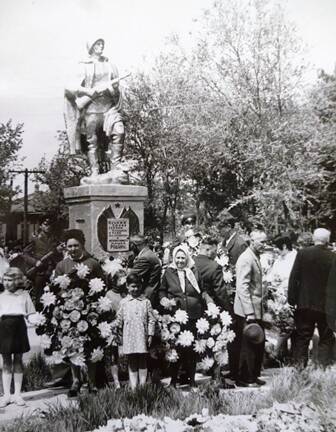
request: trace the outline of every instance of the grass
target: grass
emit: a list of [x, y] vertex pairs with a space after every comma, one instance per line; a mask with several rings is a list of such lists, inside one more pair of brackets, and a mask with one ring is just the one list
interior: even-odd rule
[[219, 392], [218, 386], [213, 382], [200, 388], [199, 393], [191, 393], [184, 396], [181, 391], [168, 387], [148, 385], [133, 392], [124, 386], [120, 391], [109, 388], [103, 389], [95, 396], [89, 394], [79, 396], [78, 404], [66, 407], [58, 405], [51, 406], [47, 411], [38, 416], [16, 420], [11, 424], [0, 427], [0, 432], [36, 432], [74, 432], [89, 431], [107, 423], [107, 419], [114, 418], [132, 417], [139, 414], [150, 415], [159, 418], [166, 416], [176, 419], [182, 419], [194, 413], [200, 413], [203, 408], [208, 408], [210, 413], [214, 415], [221, 413], [233, 415], [244, 414], [254, 414], [261, 409], [271, 407], [274, 402], [284, 403], [291, 401], [310, 403], [314, 403], [323, 416], [326, 426], [330, 420], [328, 416], [332, 416], [336, 402], [336, 369], [329, 369], [325, 371], [318, 369], [307, 369], [301, 372], [293, 369], [283, 368], [280, 374], [273, 377], [269, 391], [251, 392]]

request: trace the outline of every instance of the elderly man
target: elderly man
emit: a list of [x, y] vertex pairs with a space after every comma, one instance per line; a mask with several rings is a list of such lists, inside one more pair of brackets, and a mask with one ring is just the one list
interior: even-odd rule
[[[124, 135], [124, 126], [121, 111], [122, 98], [118, 82], [119, 76], [116, 68], [103, 53], [105, 42], [101, 37], [87, 42], [87, 48], [89, 57], [81, 62], [82, 68], [79, 85], [68, 87], [65, 91], [65, 116], [67, 133], [72, 153], [82, 153], [81, 133], [86, 135], [87, 153], [91, 169], [91, 175], [94, 182], [97, 175], [110, 169], [116, 172], [121, 169], [121, 159], [123, 151]], [[109, 165], [107, 170], [105, 164]]]
[[295, 317], [296, 335], [293, 353], [294, 361], [301, 366], [306, 366], [308, 361], [308, 347], [316, 325], [318, 329], [319, 335], [318, 360], [321, 365], [326, 366], [331, 362], [332, 350], [334, 339], [333, 331], [329, 327], [327, 322], [326, 307], [326, 299], [328, 278], [334, 257], [334, 254], [327, 248], [330, 238], [330, 231], [323, 228], [317, 228], [313, 234], [313, 246], [307, 247], [298, 251], [289, 279], [288, 294], [288, 300], [289, 304], [296, 307]]
[[[239, 354], [239, 361], [236, 366], [236, 384], [240, 386], [249, 387], [258, 387], [266, 383], [259, 379], [263, 359], [265, 338], [262, 326], [263, 308], [263, 299], [264, 295], [262, 283], [262, 271], [259, 257], [264, 250], [267, 237], [265, 233], [261, 231], [253, 231], [250, 237], [251, 241], [250, 245], [239, 257], [236, 264], [236, 290], [234, 302], [235, 325], [236, 337], [234, 343], [235, 349]], [[261, 334], [254, 341], [246, 336], [245, 331], [246, 326], [251, 323], [257, 323], [259, 327], [256, 326]]]

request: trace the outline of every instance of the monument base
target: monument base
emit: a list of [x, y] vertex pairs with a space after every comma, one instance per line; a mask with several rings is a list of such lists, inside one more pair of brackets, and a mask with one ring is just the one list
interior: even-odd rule
[[69, 227], [83, 230], [86, 240], [86, 249], [97, 258], [101, 259], [111, 255], [116, 256], [124, 253], [129, 250], [129, 239], [131, 235], [144, 232], [144, 202], [147, 197], [147, 188], [142, 186], [107, 184], [101, 184], [97, 185], [84, 185], [64, 189], [65, 201], [69, 208]]

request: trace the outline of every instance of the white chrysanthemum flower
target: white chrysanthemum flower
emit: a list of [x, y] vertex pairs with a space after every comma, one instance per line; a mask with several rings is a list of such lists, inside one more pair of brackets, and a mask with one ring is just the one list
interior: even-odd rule
[[211, 338], [208, 338], [206, 343], [208, 348], [210, 348], [210, 349], [214, 347], [215, 343], [215, 342], [214, 338], [210, 337]]
[[185, 324], [187, 323], [189, 318], [187, 312], [183, 310], [179, 309], [175, 312], [174, 318], [178, 323]]
[[57, 277], [52, 281], [57, 284], [58, 284], [61, 289], [67, 289], [71, 282], [70, 278], [66, 275], [61, 275]]
[[105, 312], [111, 310], [112, 306], [112, 301], [107, 297], [100, 297], [98, 300], [98, 310], [102, 311], [100, 312]]
[[72, 338], [68, 336], [65, 336], [61, 338], [60, 341], [62, 348], [68, 348], [72, 347], [73, 342]]
[[187, 330], [183, 330], [185, 331], [181, 332], [177, 340], [176, 344], [178, 344], [184, 347], [192, 346], [191, 345], [194, 340], [194, 336], [191, 331]]
[[76, 310], [73, 310], [70, 314], [69, 316], [70, 320], [74, 323], [78, 322], [80, 320], [81, 316], [80, 312]]
[[42, 349], [46, 349], [50, 348], [52, 341], [51, 342], [51, 337], [46, 334], [42, 334], [40, 338], [40, 345]]
[[215, 257], [217, 258], [215, 259], [217, 263], [221, 265], [222, 267], [226, 267], [229, 263], [229, 257], [227, 255], [223, 254], [219, 257]]
[[226, 351], [220, 351], [215, 354], [215, 358], [217, 362], [220, 366], [224, 366], [224, 365], [228, 364], [228, 352]]
[[176, 334], [180, 332], [181, 331], [181, 327], [180, 324], [176, 323], [172, 323], [170, 326], [170, 332], [174, 334]]
[[220, 309], [213, 303], [209, 303], [207, 306], [206, 314], [212, 318], [216, 318], [220, 313]]
[[95, 363], [102, 360], [104, 356], [104, 352], [102, 348], [95, 348], [92, 352], [90, 358], [91, 362]]
[[30, 323], [36, 326], [40, 326], [45, 324], [46, 322], [46, 317], [40, 312], [36, 312], [36, 313], [29, 315], [28, 320]]
[[160, 317], [162, 324], [167, 325], [170, 323], [171, 323], [172, 319], [172, 317], [170, 315], [166, 314], [165, 314], [161, 316]]
[[177, 362], [177, 361], [179, 357], [177, 351], [174, 349], [169, 349], [165, 354], [165, 358], [167, 362], [173, 363]]
[[47, 306], [54, 305], [56, 302], [56, 297], [53, 293], [49, 292], [45, 292], [41, 297], [40, 300], [44, 307], [49, 307]]
[[107, 339], [110, 335], [111, 337], [112, 330], [111, 325], [105, 321], [102, 322], [98, 324], [100, 325], [97, 326], [99, 331], [100, 331], [101, 335], [104, 339]]
[[75, 268], [77, 272], [78, 277], [82, 279], [89, 275], [90, 271], [89, 267], [86, 265], [82, 263], [80, 263], [76, 265]]
[[51, 355], [52, 356], [46, 356], [46, 360], [47, 364], [51, 364], [49, 365], [55, 364], [59, 364], [63, 363], [64, 359], [64, 358], [63, 354], [59, 351], [53, 351]]
[[160, 301], [160, 303], [165, 309], [170, 310], [175, 306], [176, 306], [176, 301], [173, 299], [168, 299], [167, 297], [163, 297]]
[[233, 275], [231, 271], [232, 270], [226, 270], [228, 271], [223, 271], [223, 276], [224, 282], [229, 283], [233, 281]]
[[221, 323], [222, 321], [223, 326], [228, 326], [232, 324], [232, 318], [228, 312], [226, 311], [222, 311], [220, 315]]
[[85, 367], [86, 365], [85, 358], [83, 354], [81, 353], [76, 353], [69, 358], [69, 359], [71, 363], [77, 366], [81, 367]]
[[214, 364], [214, 359], [210, 357], [206, 356], [201, 362], [200, 365], [203, 370], [206, 371], [212, 368]]
[[196, 327], [198, 331], [198, 333], [202, 335], [207, 331], [209, 330], [210, 326], [209, 322], [204, 318], [199, 318], [196, 323]]
[[221, 333], [222, 329], [221, 325], [218, 323], [216, 324], [211, 328], [210, 333], [213, 337], [214, 336], [219, 335]]
[[50, 290], [50, 289], [49, 285], [46, 285], [43, 290], [45, 292], [49, 292]]
[[112, 277], [119, 271], [124, 269], [121, 263], [118, 259], [116, 259], [112, 261], [108, 259], [102, 265], [102, 267], [103, 271]]
[[104, 289], [105, 285], [105, 284], [102, 279], [98, 278], [94, 278], [90, 280], [89, 285], [90, 290], [89, 295], [100, 292]]
[[235, 332], [232, 330], [228, 330], [230, 331], [227, 331], [225, 335], [227, 342], [231, 343], [235, 338], [236, 336]]
[[82, 333], [86, 332], [87, 328], [88, 330], [88, 325], [87, 321], [83, 320], [82, 320], [78, 322], [77, 327], [78, 331]]
[[205, 352], [206, 348], [206, 339], [199, 339], [201, 340], [196, 340], [194, 343], [194, 351], [197, 353], [201, 354]]

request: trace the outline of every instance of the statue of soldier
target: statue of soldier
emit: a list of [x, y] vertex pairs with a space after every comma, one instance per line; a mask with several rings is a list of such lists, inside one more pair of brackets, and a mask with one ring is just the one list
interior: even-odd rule
[[[121, 162], [125, 133], [121, 109], [122, 103], [122, 95], [119, 89], [119, 83], [120, 79], [116, 68], [103, 53], [105, 42], [100, 38], [87, 42], [88, 58], [81, 62], [82, 70], [79, 85], [65, 89], [65, 117], [67, 133], [72, 154], [86, 153], [91, 167], [91, 176], [82, 179], [82, 183], [128, 183], [127, 166]], [[83, 134], [86, 138], [83, 146]]]

